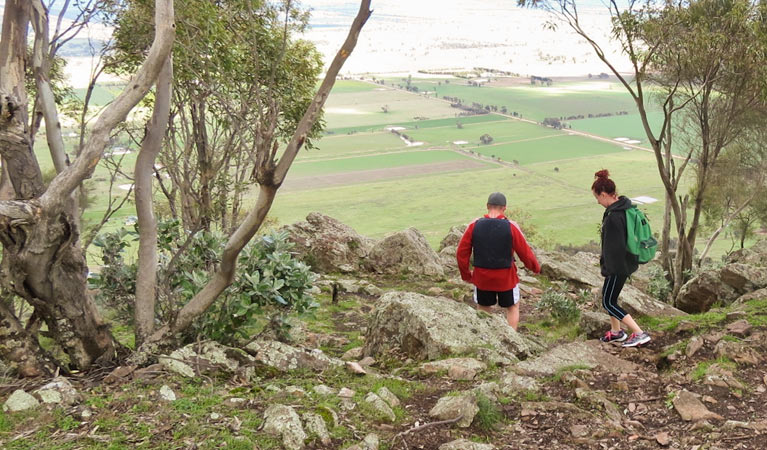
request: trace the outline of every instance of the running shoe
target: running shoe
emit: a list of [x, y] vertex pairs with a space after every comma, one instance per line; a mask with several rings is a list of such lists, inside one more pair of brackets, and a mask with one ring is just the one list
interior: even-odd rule
[[604, 342], [622, 342], [626, 340], [628, 336], [623, 330], [616, 332], [610, 330], [605, 333], [605, 335], [599, 339]]
[[622, 344], [622, 347], [634, 347], [645, 344], [651, 341], [651, 336], [646, 332], [641, 333], [632, 333], [628, 340]]

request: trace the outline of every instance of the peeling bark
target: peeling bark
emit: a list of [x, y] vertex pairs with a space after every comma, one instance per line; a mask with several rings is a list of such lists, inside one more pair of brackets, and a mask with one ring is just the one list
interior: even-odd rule
[[0, 299], [0, 358], [22, 377], [36, 377], [40, 376], [49, 377], [55, 373], [56, 365], [52, 358], [43, 352], [36, 340], [25, 329], [9, 308], [5, 299]]
[[[27, 0], [10, 0], [6, 2], [3, 26], [3, 38], [0, 44], [0, 154], [7, 165], [8, 175], [15, 192], [14, 201], [0, 201], [0, 240], [3, 246], [3, 259], [7, 264], [4, 279], [12, 292], [29, 303], [46, 324], [51, 335], [67, 353], [73, 365], [81, 369], [113, 359], [119, 347], [107, 326], [101, 319], [87, 290], [85, 256], [79, 244], [79, 230], [77, 220], [70, 212], [77, 211], [73, 204], [72, 194], [99, 162], [111, 131], [145, 95], [156, 79], [170, 52], [175, 32], [173, 21], [173, 0], [156, 0], [155, 16], [156, 26], [155, 39], [145, 62], [120, 96], [101, 114], [82, 153], [73, 164], [63, 169], [45, 191], [26, 127], [27, 98], [24, 89], [24, 68], [26, 53], [26, 31], [30, 16], [26, 15]], [[2, 322], [12, 328], [13, 320]]]

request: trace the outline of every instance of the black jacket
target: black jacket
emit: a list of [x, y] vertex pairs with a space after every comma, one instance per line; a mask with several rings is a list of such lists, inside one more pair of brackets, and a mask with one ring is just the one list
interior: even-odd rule
[[616, 274], [628, 276], [638, 269], [638, 257], [628, 252], [626, 244], [627, 238], [626, 215], [625, 211], [632, 205], [630, 199], [624, 196], [620, 196], [618, 201], [609, 206], [605, 211], [601, 228], [601, 247], [600, 266], [602, 275], [607, 276]]

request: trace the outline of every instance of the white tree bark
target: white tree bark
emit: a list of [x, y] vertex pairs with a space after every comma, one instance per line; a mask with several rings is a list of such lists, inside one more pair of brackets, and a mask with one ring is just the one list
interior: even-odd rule
[[156, 84], [156, 96], [153, 115], [147, 129], [147, 133], [136, 161], [134, 173], [135, 181], [135, 198], [138, 221], [139, 235], [138, 265], [135, 306], [136, 342], [138, 346], [153, 332], [155, 317], [157, 270], [158, 261], [157, 252], [157, 223], [153, 208], [152, 184], [155, 160], [161, 150], [169, 119], [173, 73], [172, 66], [172, 58], [168, 56]]
[[[151, 346], [172, 338], [185, 329], [198, 317], [204, 313], [233, 280], [238, 254], [256, 233], [266, 217], [277, 191], [309, 131], [317, 119], [341, 68], [356, 46], [359, 33], [372, 13], [370, 9], [371, 0], [362, 0], [359, 11], [352, 24], [346, 40], [337, 53], [327, 72], [323, 81], [313, 100], [298, 125], [278, 165], [273, 167], [273, 155], [259, 155], [259, 159], [264, 162], [262, 169], [266, 176], [260, 179], [259, 193], [256, 204], [227, 242], [219, 269], [213, 275], [209, 283], [180, 310], [174, 323], [165, 326], [157, 330], [146, 342]], [[269, 151], [269, 145], [260, 147], [260, 151]]]

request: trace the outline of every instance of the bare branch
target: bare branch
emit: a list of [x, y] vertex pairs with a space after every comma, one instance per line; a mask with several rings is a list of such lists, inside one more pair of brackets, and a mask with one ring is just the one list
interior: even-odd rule
[[126, 118], [128, 113], [144, 96], [157, 78], [167, 56], [171, 51], [175, 30], [172, 0], [157, 0], [155, 12], [155, 37], [147, 57], [142, 66], [123, 91], [101, 115], [94, 126], [92, 134], [80, 155], [75, 162], [55, 177], [41, 198], [41, 203], [46, 210], [56, 211], [63, 207], [61, 200], [71, 194], [78, 185], [93, 172], [100, 160], [111, 130]]
[[46, 137], [50, 153], [57, 173], [61, 173], [67, 167], [65, 148], [57, 109], [52, 89], [50, 83], [50, 61], [47, 54], [49, 43], [48, 14], [41, 0], [30, 0], [29, 6], [31, 10], [30, 15], [35, 33], [35, 40], [33, 54], [33, 66], [39, 99], [39, 105], [42, 110], [45, 121], [46, 131]]

